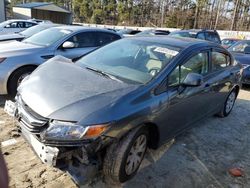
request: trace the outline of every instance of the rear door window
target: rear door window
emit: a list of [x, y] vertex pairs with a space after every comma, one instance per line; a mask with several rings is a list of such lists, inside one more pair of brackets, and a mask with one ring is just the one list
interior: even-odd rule
[[95, 34], [97, 42], [97, 46], [102, 46], [114, 41], [120, 39], [120, 36], [116, 35], [116, 34], [101, 32], [95, 32]]
[[17, 28], [25, 28], [25, 23], [23, 22], [17, 22]]
[[37, 24], [35, 24], [29, 22], [25, 22], [25, 28], [28, 28], [33, 26]]

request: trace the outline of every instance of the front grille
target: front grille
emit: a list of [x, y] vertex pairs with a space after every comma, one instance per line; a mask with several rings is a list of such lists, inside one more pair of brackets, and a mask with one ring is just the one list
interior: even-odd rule
[[39, 133], [47, 127], [49, 119], [48, 121], [48, 119], [41, 116], [35, 112], [19, 97], [17, 101], [18, 112], [17, 117], [19, 122], [29, 131], [36, 134], [37, 133]]

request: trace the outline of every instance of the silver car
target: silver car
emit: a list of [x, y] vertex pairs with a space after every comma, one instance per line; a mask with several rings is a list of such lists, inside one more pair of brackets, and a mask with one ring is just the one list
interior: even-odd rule
[[107, 30], [94, 28], [90, 28], [79, 26], [61, 26], [48, 29], [38, 33], [26, 39], [21, 42], [15, 41], [16, 42], [5, 43], [0, 45], [0, 95], [8, 94], [12, 96], [16, 95], [16, 90], [18, 86], [25, 76], [29, 74], [39, 65], [43, 63], [47, 60], [57, 55], [63, 56], [73, 60], [77, 59], [101, 46], [121, 38], [119, 34]]
[[32, 36], [33, 35], [42, 31], [49, 28], [54, 27], [58, 27], [61, 25], [57, 24], [42, 24], [44, 23], [37, 25], [29, 28], [21, 32], [12, 34], [8, 34], [0, 35], [0, 42], [7, 41], [14, 41], [12, 40], [22, 41], [22, 40]]
[[31, 27], [37, 25], [37, 22], [33, 21], [17, 19], [16, 20], [12, 19], [12, 20], [5, 21], [1, 23], [0, 24], [0, 35], [5, 34], [17, 33], [22, 31], [26, 30], [26, 29]]

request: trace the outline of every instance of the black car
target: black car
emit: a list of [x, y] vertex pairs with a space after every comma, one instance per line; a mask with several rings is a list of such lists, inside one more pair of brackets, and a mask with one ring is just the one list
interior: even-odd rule
[[250, 40], [241, 40], [233, 45], [229, 48], [228, 49], [234, 57], [238, 63], [242, 64], [243, 68], [244, 68], [242, 82], [243, 84], [247, 84], [250, 85]]
[[206, 40], [220, 44], [221, 44], [221, 40], [219, 35], [217, 31], [215, 30], [199, 29], [191, 29], [189, 30], [180, 30], [172, 32], [171, 32], [169, 36], [180, 37], [184, 37], [195, 38], [199, 39]]
[[7, 101], [5, 110], [16, 117], [19, 128], [26, 139], [43, 162], [55, 166], [62, 164], [68, 168], [74, 179], [85, 180], [79, 176], [88, 177], [99, 169], [103, 171], [105, 178], [112, 182], [124, 182], [133, 177], [136, 173], [144, 157], [147, 147], [155, 149], [175, 137], [198, 121], [207, 116], [217, 114], [222, 117], [228, 116], [232, 109], [241, 86], [241, 66], [236, 64], [230, 53], [218, 44], [205, 41], [185, 38], [163, 37], [132, 37], [119, 40], [103, 47], [83, 57], [75, 63], [71, 63], [70, 60], [60, 57], [56, 57], [38, 67], [30, 76], [25, 78], [18, 89], [15, 103]]
[[123, 29], [119, 30], [116, 32], [122, 35], [126, 35], [124, 36], [129, 35], [134, 35], [141, 32], [140, 30], [134, 29]]

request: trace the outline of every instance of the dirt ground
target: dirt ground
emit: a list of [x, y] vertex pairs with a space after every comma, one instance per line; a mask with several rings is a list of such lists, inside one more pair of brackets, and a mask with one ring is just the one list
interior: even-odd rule
[[[241, 90], [234, 109], [229, 117], [225, 118], [210, 117], [200, 122], [193, 128], [176, 138], [175, 143], [169, 148], [167, 144], [155, 151], [148, 151], [146, 157], [138, 174], [131, 180], [126, 183], [121, 185], [121, 187], [138, 187], [142, 188], [151, 187], [186, 188], [223, 188], [246, 188], [250, 187], [250, 91], [250, 87]], [[62, 187], [72, 188], [76, 187], [69, 175], [54, 168], [47, 166], [40, 161], [26, 143], [22, 137], [18, 136], [15, 128], [14, 121], [3, 112], [4, 98], [0, 98], [0, 142], [15, 138], [16, 143], [2, 148], [9, 171], [10, 181], [10, 187], [33, 187], [64, 188]], [[242, 177], [234, 177], [229, 174], [228, 170], [235, 167], [240, 168], [244, 172]], [[111, 187], [103, 182], [100, 176], [93, 183], [83, 187]]]

